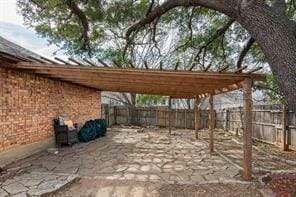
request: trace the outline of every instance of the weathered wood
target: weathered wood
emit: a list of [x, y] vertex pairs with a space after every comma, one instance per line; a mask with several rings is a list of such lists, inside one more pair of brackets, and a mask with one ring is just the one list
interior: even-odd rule
[[203, 72], [207, 72], [211, 66], [211, 64], [209, 64], [203, 71]]
[[251, 180], [252, 178], [252, 79], [248, 78], [247, 77], [244, 81], [243, 86], [243, 100], [244, 116], [243, 137], [243, 150], [244, 154], [243, 161], [243, 175], [245, 180]]
[[122, 66], [119, 62], [114, 59], [112, 61], [114, 65], [115, 66], [119, 68], [122, 68]]
[[287, 132], [286, 133], [287, 125], [287, 114], [286, 105], [283, 105], [282, 108], [282, 125], [281, 140], [281, 149], [282, 151], [286, 151], [288, 148], [286, 136]]
[[254, 68], [247, 72], [247, 74], [250, 74], [260, 70], [264, 68], [262, 67], [256, 67], [258, 68]]
[[52, 60], [41, 56], [40, 59], [44, 60], [52, 64], [58, 64], [58, 63]]
[[40, 63], [48, 63], [38, 58], [32, 56], [28, 56], [27, 58], [31, 59]]
[[135, 68], [134, 64], [133, 64], [132, 60], [128, 60], [130, 61], [128, 62], [131, 68]]
[[172, 120], [171, 113], [171, 106], [172, 108], [171, 103], [171, 97], [169, 97], [169, 104], [168, 102], [169, 106], [168, 114], [169, 112], [168, 117], [169, 121], [168, 119], [169, 125], [169, 133], [171, 136], [171, 124]]
[[196, 63], [192, 63], [191, 68], [190, 66], [189, 71], [192, 71], [193, 69], [196, 65]]
[[72, 58], [68, 58], [68, 61], [70, 61], [78, 65], [79, 65], [83, 66], [84, 65], [80, 62]]
[[91, 61], [85, 58], [83, 60], [90, 65], [94, 67], [96, 67], [98, 66]]
[[106, 64], [103, 60], [99, 59], [97, 59], [103, 66], [107, 68], [108, 66], [109, 68], [108, 64]]
[[69, 65], [70, 65], [70, 63], [64, 60], [57, 57], [54, 58], [54, 59], [64, 64]]
[[198, 132], [200, 125], [200, 117], [199, 110], [199, 106], [198, 106], [200, 102], [200, 100], [196, 95], [195, 100], [195, 109], [194, 107], [195, 111], [195, 136], [197, 140], [198, 138]]
[[214, 136], [214, 113], [213, 98], [213, 94], [210, 94], [209, 101], [209, 144], [210, 152], [213, 152], [214, 150], [214, 138], [213, 140]]
[[241, 73], [245, 68], [246, 70], [247, 66], [244, 66], [239, 68], [235, 70], [234, 69], [234, 73]]
[[226, 65], [217, 71], [220, 73], [226, 71], [229, 67], [229, 65]]
[[[105, 91], [127, 92], [171, 96], [175, 98], [192, 98], [196, 95], [205, 95], [208, 93], [218, 89], [222, 89], [222, 92], [231, 91], [239, 88], [239, 83], [244, 80], [244, 78], [249, 77], [255, 80], [263, 80], [264, 75], [254, 74], [236, 74], [224, 72], [223, 73], [211, 72], [170, 71], [162, 71], [150, 69], [134, 69], [114, 68], [94, 67], [74, 65], [48, 64], [35, 63], [29, 62], [31, 63], [5, 64], [2, 65], [12, 69], [18, 69], [43, 76], [65, 81]], [[1, 62], [0, 65], [2, 67]]]

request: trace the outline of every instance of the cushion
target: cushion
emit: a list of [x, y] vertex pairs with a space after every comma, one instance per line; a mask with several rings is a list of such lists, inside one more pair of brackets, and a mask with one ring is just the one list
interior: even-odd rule
[[67, 127], [71, 130], [71, 129], [75, 129], [74, 126], [73, 122], [71, 121], [73, 120], [66, 120], [65, 119], [64, 124], [68, 126]]

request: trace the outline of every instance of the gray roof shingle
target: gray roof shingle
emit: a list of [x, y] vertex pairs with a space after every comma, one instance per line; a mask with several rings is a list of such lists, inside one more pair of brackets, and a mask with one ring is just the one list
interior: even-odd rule
[[3, 52], [13, 56], [16, 56], [25, 58], [29, 56], [35, 57], [36, 58], [40, 58], [40, 55], [37, 54], [29, 50], [14, 43], [0, 36], [0, 52]]

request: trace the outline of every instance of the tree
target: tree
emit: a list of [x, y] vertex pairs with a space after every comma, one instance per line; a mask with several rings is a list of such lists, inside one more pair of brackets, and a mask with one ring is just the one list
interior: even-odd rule
[[144, 106], [163, 105], [166, 103], [167, 97], [163, 96], [157, 96], [151, 95], [139, 94], [137, 97], [137, 106], [144, 107]]
[[[131, 0], [114, 1], [82, 0], [65, 0], [61, 1], [55, 0], [18, 0], [19, 9], [25, 19], [27, 25], [35, 28], [38, 33], [64, 49], [70, 54], [78, 56], [89, 55], [95, 58], [101, 58], [109, 52], [116, 51], [116, 58], [122, 67], [131, 66], [130, 61], [135, 67], [195, 70], [203, 69], [207, 64], [212, 64], [212, 69], [216, 69], [226, 64], [233, 68], [240, 67], [244, 64], [249, 65], [268, 62], [290, 106], [295, 105], [296, 91], [296, 71], [295, 67], [296, 59], [296, 46], [295, 6], [294, 0], [236, 0], [232, 1], [226, 0], [170, 0], [166, 1], [146, 0], [135, 1]], [[108, 63], [113, 63], [109, 59]]]
[[[289, 17], [287, 7], [287, 2], [284, 0], [264, 1], [260, 0], [238, 0], [234, 1], [224, 0], [214, 0], [210, 1], [204, 0], [170, 0], [158, 5], [150, 10], [149, 14], [138, 22], [129, 28], [126, 34], [128, 44], [133, 36], [134, 38], [138, 31], [146, 25], [154, 22], [171, 10], [180, 7], [204, 7], [212, 9], [224, 14], [231, 18], [230, 22], [235, 20], [251, 34], [251, 38], [246, 46], [251, 45], [255, 40], [262, 50], [270, 66], [273, 73], [277, 79], [281, 90], [285, 96], [290, 107], [295, 108], [296, 104], [295, 100], [296, 96], [296, 35], [296, 22], [290, 19], [296, 16], [294, 12]], [[295, 1], [290, 1], [294, 8], [295, 10]], [[220, 32], [224, 31], [223, 27]]]

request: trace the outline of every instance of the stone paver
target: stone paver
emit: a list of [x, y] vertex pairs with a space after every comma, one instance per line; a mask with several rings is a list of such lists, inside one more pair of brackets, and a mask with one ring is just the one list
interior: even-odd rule
[[8, 196], [8, 193], [2, 189], [0, 187], [0, 197], [4, 197]]
[[[177, 135], [168, 135], [167, 129], [149, 130], [145, 129], [144, 133], [138, 133], [136, 129], [132, 129], [112, 128], [107, 134], [107, 136], [88, 143], [83, 143], [77, 144], [72, 147], [61, 148], [58, 154], [52, 154], [45, 152], [39, 153], [15, 163], [8, 167], [22, 167], [26, 173], [12, 179], [8, 180], [0, 186], [0, 196], [4, 196], [8, 193], [21, 195], [28, 194], [33, 196], [51, 192], [80, 177], [90, 179], [94, 179], [128, 181], [155, 182], [181, 184], [195, 184], [210, 181], [237, 181], [242, 179], [240, 170], [216, 153], [209, 153], [207, 138], [203, 136], [203, 140], [195, 140], [194, 133], [192, 130], [177, 130], [173, 132]], [[235, 144], [228, 139], [219, 139], [215, 143], [215, 148], [221, 150], [230, 157], [241, 161], [242, 152], [240, 146]], [[115, 193], [107, 188], [98, 188], [101, 195], [105, 194]], [[263, 161], [263, 155], [255, 153], [254, 158]], [[144, 191], [142, 187], [129, 192], [140, 193]], [[266, 160], [267, 164], [273, 166], [270, 160]], [[127, 190], [124, 187], [118, 190]], [[264, 163], [257, 162], [262, 166]], [[206, 132], [202, 135], [206, 136]]]
[[30, 172], [32, 173], [27, 173], [17, 176], [12, 179], [6, 180], [0, 187], [0, 197], [9, 196], [17, 197], [28, 196], [38, 196], [50, 193], [57, 190], [58, 189], [79, 178], [79, 176], [77, 175], [71, 175], [50, 173], [34, 172]]
[[55, 155], [43, 152], [36, 156], [18, 162], [16, 166], [27, 166], [26, 170], [30, 172], [46, 172], [57, 173], [76, 174], [82, 177], [92, 178], [99, 177], [105, 179], [129, 180], [142, 181], [158, 181], [167, 182], [171, 181], [179, 183], [196, 183], [199, 181], [208, 180], [219, 179], [221, 174], [226, 179], [235, 180], [234, 175], [239, 174], [239, 170], [215, 153], [210, 154], [206, 142], [198, 141], [194, 140], [194, 133], [189, 130], [185, 130], [175, 131], [176, 135], [169, 136], [166, 129], [152, 130], [146, 130], [142, 133], [136, 132], [136, 129], [131, 129], [113, 128], [106, 137], [87, 143], [81, 143], [74, 146], [72, 148], [68, 147], [60, 149], [59, 154]]
[[[225, 132], [219, 130], [214, 132], [215, 134], [214, 139], [215, 137], [215, 149], [228, 158], [236, 164], [242, 167], [243, 165], [243, 151], [242, 144], [239, 144], [233, 141], [231, 137], [229, 132], [225, 137]], [[295, 170], [296, 168], [295, 164], [290, 164], [274, 159], [269, 155], [261, 151], [256, 150], [258, 149], [253, 148], [252, 153], [253, 168], [255, 172], [259, 170], [269, 171], [286, 170]], [[208, 132], [203, 130], [202, 134], [202, 138], [207, 141], [208, 141]], [[296, 158], [294, 160], [296, 163]]]

